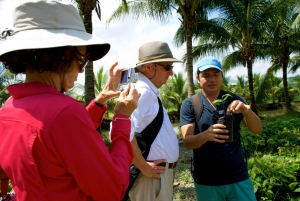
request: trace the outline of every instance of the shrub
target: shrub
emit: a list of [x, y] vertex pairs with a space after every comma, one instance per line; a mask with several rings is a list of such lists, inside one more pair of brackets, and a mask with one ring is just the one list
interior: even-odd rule
[[260, 135], [256, 135], [244, 128], [242, 128], [242, 137], [244, 146], [245, 154], [249, 156], [248, 165], [249, 174], [253, 184], [257, 199], [258, 200], [295, 201], [300, 199], [300, 162], [300, 119], [295, 117], [286, 118], [286, 117], [279, 117], [273, 118], [269, 117], [264, 120], [263, 127], [263, 131]]
[[300, 144], [300, 118], [295, 118], [286, 120], [278, 116], [273, 122], [264, 122], [263, 126], [263, 130], [261, 134], [257, 135], [252, 133], [245, 128], [242, 128], [241, 134], [246, 154], [250, 157], [254, 155], [254, 153], [277, 154], [278, 149], [279, 147], [283, 148], [283, 147], [289, 150], [293, 149], [296, 146]]
[[[249, 175], [254, 186], [254, 190], [257, 198], [257, 200], [276, 200], [281, 201], [294, 200], [299, 198], [300, 194], [300, 183], [299, 179], [300, 167], [300, 156], [299, 152], [296, 154], [295, 150], [291, 152], [282, 149], [280, 153], [287, 152], [282, 155], [284, 156], [279, 156], [268, 154], [269, 155], [264, 155], [260, 158], [257, 157], [249, 159], [248, 164]], [[300, 150], [300, 147], [298, 146], [297, 150]]]

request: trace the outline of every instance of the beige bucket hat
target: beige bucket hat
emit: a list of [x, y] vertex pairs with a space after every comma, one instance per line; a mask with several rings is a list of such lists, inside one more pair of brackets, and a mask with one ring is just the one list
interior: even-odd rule
[[90, 55], [86, 58], [91, 61], [97, 60], [106, 55], [110, 48], [110, 44], [106, 43], [100, 39], [86, 32], [83, 22], [75, 7], [71, 4], [61, 2], [53, 0], [27, 0], [15, 8], [13, 15], [13, 28], [2, 32], [2, 38], [6, 37], [5, 41], [0, 43], [0, 62], [2, 56], [6, 53], [19, 50], [51, 48], [55, 47], [70, 46], [87, 46], [87, 53]]
[[153, 41], [155, 42], [150, 42], [143, 45], [139, 48], [139, 60], [137, 64], [136, 63], [136, 67], [140, 66], [144, 64], [150, 63], [161, 62], [181, 62], [182, 64], [182, 61], [177, 59], [173, 57], [172, 53], [167, 43], [160, 41]]

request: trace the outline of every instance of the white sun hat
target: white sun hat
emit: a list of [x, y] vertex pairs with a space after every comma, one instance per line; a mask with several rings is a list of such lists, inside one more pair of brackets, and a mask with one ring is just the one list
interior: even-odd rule
[[7, 53], [19, 50], [41, 49], [48, 48], [68, 46], [88, 46], [86, 51], [88, 54], [87, 59], [91, 61], [97, 60], [106, 55], [110, 48], [110, 44], [105, 42], [101, 39], [94, 36], [86, 32], [83, 22], [75, 7], [71, 4], [64, 3], [53, 0], [32, 0], [23, 2], [14, 9], [13, 18], [13, 28], [2, 32], [2, 37], [8, 35], [5, 41], [0, 43], [0, 61], [3, 61], [2, 56]]

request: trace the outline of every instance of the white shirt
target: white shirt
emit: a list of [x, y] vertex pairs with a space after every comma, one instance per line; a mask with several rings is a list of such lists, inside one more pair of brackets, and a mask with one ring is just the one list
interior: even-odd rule
[[[138, 107], [134, 111], [131, 116], [131, 131], [130, 140], [132, 140], [135, 132], [140, 133], [150, 124], [157, 115], [159, 108], [158, 99], [159, 91], [147, 77], [140, 73], [139, 73], [137, 77], [138, 80], [134, 87], [142, 94], [138, 102]], [[178, 141], [177, 137], [165, 108], [163, 108], [164, 117], [162, 126], [154, 141], [151, 146], [149, 154], [146, 160], [152, 161], [160, 159], [166, 159], [166, 162], [172, 163], [177, 161], [179, 154], [179, 148]]]

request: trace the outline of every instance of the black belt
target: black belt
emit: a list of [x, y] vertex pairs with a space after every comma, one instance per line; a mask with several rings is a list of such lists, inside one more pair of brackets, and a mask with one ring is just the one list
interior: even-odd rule
[[[178, 162], [173, 162], [175, 163], [168, 163], [168, 169], [174, 169], [176, 167], [177, 163]], [[166, 162], [161, 162], [163, 163], [157, 164], [157, 166], [161, 166], [166, 167], [167, 162], [166, 164]]]

